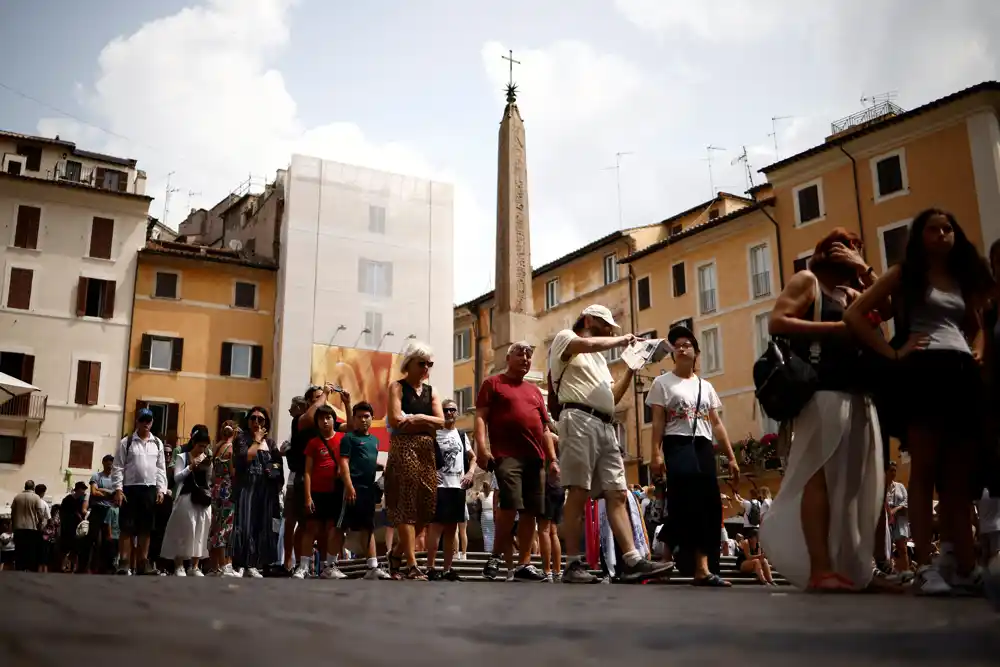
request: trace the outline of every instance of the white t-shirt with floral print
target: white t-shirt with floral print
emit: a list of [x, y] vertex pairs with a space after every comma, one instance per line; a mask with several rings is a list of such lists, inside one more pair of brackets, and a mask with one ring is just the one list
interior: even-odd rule
[[[652, 406], [657, 405], [665, 408], [666, 416], [665, 436], [678, 435], [691, 436], [694, 429], [696, 435], [711, 440], [713, 436], [709, 415], [709, 409], [719, 409], [722, 403], [712, 384], [694, 375], [689, 378], [682, 378], [670, 372], [656, 377], [646, 399], [646, 405]], [[699, 382], [701, 386], [701, 399], [696, 418], [695, 413], [698, 398]]]

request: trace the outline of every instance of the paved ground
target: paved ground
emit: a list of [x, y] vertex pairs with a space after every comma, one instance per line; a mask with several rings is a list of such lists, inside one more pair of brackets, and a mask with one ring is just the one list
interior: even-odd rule
[[719, 591], [649, 586], [600, 585], [584, 587], [537, 584], [460, 584], [405, 582], [183, 579], [134, 577], [130, 578], [4, 573], [0, 575], [0, 666], [61, 667], [74, 664], [135, 665], [139, 667], [254, 666], [295, 667], [333, 660], [331, 664], [416, 666], [554, 665], [569, 666], [625, 664], [802, 666], [1000, 665], [1000, 617], [982, 600], [930, 600], [897, 596], [817, 597], [791, 591], [771, 592], [761, 589]]

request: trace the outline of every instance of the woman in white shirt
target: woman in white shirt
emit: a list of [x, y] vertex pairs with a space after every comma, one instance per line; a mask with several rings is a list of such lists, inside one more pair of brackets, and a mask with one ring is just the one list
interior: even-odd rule
[[646, 402], [652, 409], [652, 441], [661, 445], [654, 448], [651, 470], [655, 476], [667, 474], [667, 504], [669, 511], [667, 522], [673, 544], [686, 554], [694, 554], [693, 586], [726, 587], [732, 585], [710, 571], [708, 556], [720, 550], [721, 493], [718, 485], [713, 438], [721, 443], [729, 461], [729, 472], [734, 482], [738, 481], [739, 471], [727, 432], [718, 414], [722, 402], [711, 384], [695, 374], [695, 367], [700, 351], [698, 342], [692, 331], [684, 327], [675, 327], [668, 333], [668, 341], [673, 347], [674, 371], [656, 377]]
[[[187, 450], [176, 458], [174, 477], [175, 483], [175, 503], [165, 530], [161, 554], [164, 559], [173, 560], [176, 576], [204, 576], [199, 567], [200, 560], [208, 557], [208, 541], [212, 520], [212, 495], [209, 481], [213, 465], [207, 448], [211, 441], [207, 427], [203, 425], [193, 427]], [[186, 573], [183, 567], [184, 560], [191, 560], [191, 567]]]

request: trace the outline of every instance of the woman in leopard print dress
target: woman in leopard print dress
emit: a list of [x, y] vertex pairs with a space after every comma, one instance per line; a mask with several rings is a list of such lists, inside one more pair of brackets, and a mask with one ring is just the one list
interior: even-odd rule
[[389, 555], [390, 570], [396, 578], [427, 580], [425, 576], [417, 566], [415, 554], [416, 536], [434, 518], [436, 506], [437, 475], [435, 452], [435, 432], [444, 425], [440, 397], [426, 381], [434, 362], [431, 349], [424, 344], [413, 342], [405, 349], [400, 369], [405, 377], [390, 386], [388, 420], [391, 431], [390, 449], [386, 466], [385, 496], [389, 522], [395, 529], [398, 538], [397, 543]]

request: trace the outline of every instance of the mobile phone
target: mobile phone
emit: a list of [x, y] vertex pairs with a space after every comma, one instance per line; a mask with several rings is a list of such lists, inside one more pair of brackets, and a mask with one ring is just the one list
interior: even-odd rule
[[333, 391], [337, 393], [343, 393], [343, 391], [344, 391], [342, 387], [338, 385], [334, 385], [333, 387]]

